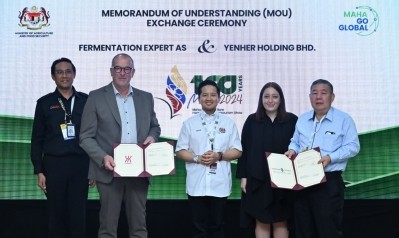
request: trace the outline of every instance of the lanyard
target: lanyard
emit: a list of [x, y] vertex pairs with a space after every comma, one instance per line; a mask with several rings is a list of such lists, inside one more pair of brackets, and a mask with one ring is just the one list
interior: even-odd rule
[[313, 126], [314, 129], [312, 133], [311, 134], [310, 148], [307, 149], [312, 149], [313, 147], [314, 142], [315, 138], [316, 135], [319, 130], [320, 130], [322, 121], [325, 119], [327, 114], [325, 114], [320, 120], [319, 122], [315, 117], [314, 121]]
[[202, 115], [200, 115], [202, 124], [204, 128], [205, 129], [209, 140], [211, 144], [211, 149], [212, 151], [214, 147], [214, 143], [216, 131], [219, 121], [219, 115], [217, 114], [215, 114], [215, 119], [213, 121], [213, 130], [211, 131], [208, 130], [208, 126], [206, 124], [205, 120]]
[[70, 113], [68, 113], [63, 103], [61, 98], [58, 98], [58, 100], [65, 114], [64, 121], [65, 119], [65, 123], [66, 123], [70, 122], [71, 124], [72, 117], [72, 113], [74, 105], [75, 96], [73, 96], [71, 102], [71, 108]]

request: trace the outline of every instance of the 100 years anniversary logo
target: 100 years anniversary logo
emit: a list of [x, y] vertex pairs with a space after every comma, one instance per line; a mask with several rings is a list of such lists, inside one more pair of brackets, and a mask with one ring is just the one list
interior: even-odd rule
[[[171, 71], [171, 74], [166, 77], [166, 82], [165, 95], [168, 100], [157, 96], [156, 99], [162, 100], [168, 107], [170, 111], [170, 119], [179, 115], [185, 105], [188, 110], [193, 102], [194, 103], [198, 101], [198, 85], [204, 80], [211, 80], [215, 82], [220, 89], [221, 93], [219, 104], [222, 105], [228, 105], [241, 104], [243, 100], [242, 95], [243, 92], [242, 75], [212, 75], [205, 78], [201, 75], [194, 75], [190, 82], [193, 86], [194, 90], [190, 91], [186, 82], [179, 72], [177, 66], [174, 66]], [[225, 114], [243, 114], [239, 111], [228, 111], [222, 108], [218, 108], [218, 112]], [[192, 107], [192, 114], [198, 113], [201, 109]]]

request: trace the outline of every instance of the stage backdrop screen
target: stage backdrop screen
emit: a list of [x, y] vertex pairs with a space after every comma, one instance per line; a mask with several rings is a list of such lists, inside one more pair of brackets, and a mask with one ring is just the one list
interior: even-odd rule
[[[37, 98], [56, 90], [50, 72], [51, 63], [57, 59], [65, 56], [73, 61], [77, 69], [74, 85], [77, 90], [88, 93], [111, 82], [110, 70], [112, 57], [119, 53], [127, 53], [134, 58], [136, 71], [131, 85], [150, 92], [154, 95], [155, 108], [162, 130], [162, 140], [176, 140], [183, 121], [201, 110], [195, 90], [201, 80], [210, 79], [218, 82], [222, 92], [219, 111], [234, 119], [240, 131], [247, 116], [256, 110], [259, 91], [266, 82], [275, 81], [284, 89], [287, 110], [298, 115], [311, 109], [309, 98], [309, 87], [313, 81], [320, 78], [329, 80], [334, 86], [335, 98], [333, 106], [349, 113], [356, 123], [361, 143], [361, 152], [349, 162], [344, 175], [347, 199], [386, 199], [399, 197], [399, 167], [398, 163], [399, 145], [399, 49], [398, 45], [399, 1], [338, 1], [334, 0], [314, 1], [272, 1], [200, 0], [196, 1], [174, 0], [131, 1], [127, 0], [101, 1], [88, 0], [36, 1], [13, 0], [0, 2], [3, 12], [0, 30], [0, 199], [45, 199], [43, 193], [39, 190], [30, 160], [30, 142], [32, 121]], [[149, 192], [149, 199], [185, 199], [185, 164], [176, 159], [176, 175], [154, 177]], [[240, 199], [239, 180], [235, 178], [236, 164], [232, 163], [233, 183], [232, 199]], [[97, 189], [91, 189], [89, 199], [98, 199]]]

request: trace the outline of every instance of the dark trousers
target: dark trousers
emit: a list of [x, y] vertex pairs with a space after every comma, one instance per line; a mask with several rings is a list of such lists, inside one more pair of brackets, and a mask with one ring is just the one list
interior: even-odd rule
[[197, 197], [192, 196], [188, 196], [188, 201], [191, 209], [192, 227], [192, 238], [224, 238], [224, 212], [227, 200], [227, 197], [220, 198], [216, 197], [205, 196]]
[[294, 204], [295, 230], [296, 238], [343, 238], [343, 218], [344, 196], [344, 183], [340, 172], [326, 172], [327, 182], [322, 184], [311, 187], [298, 192], [296, 200]]
[[44, 159], [44, 164], [46, 180], [47, 200], [48, 224], [48, 238], [81, 238], [86, 237], [86, 208], [88, 192], [88, 181], [87, 177], [88, 173], [88, 157], [84, 156], [60, 157], [52, 157], [46, 156]]

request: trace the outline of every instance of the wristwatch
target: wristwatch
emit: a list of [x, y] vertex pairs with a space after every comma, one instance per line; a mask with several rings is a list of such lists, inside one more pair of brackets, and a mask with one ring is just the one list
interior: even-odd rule
[[199, 157], [199, 155], [195, 155], [193, 158], [193, 162], [196, 163], [198, 163]]
[[221, 152], [217, 152], [219, 155], [219, 161], [222, 161], [223, 157], [223, 153]]

